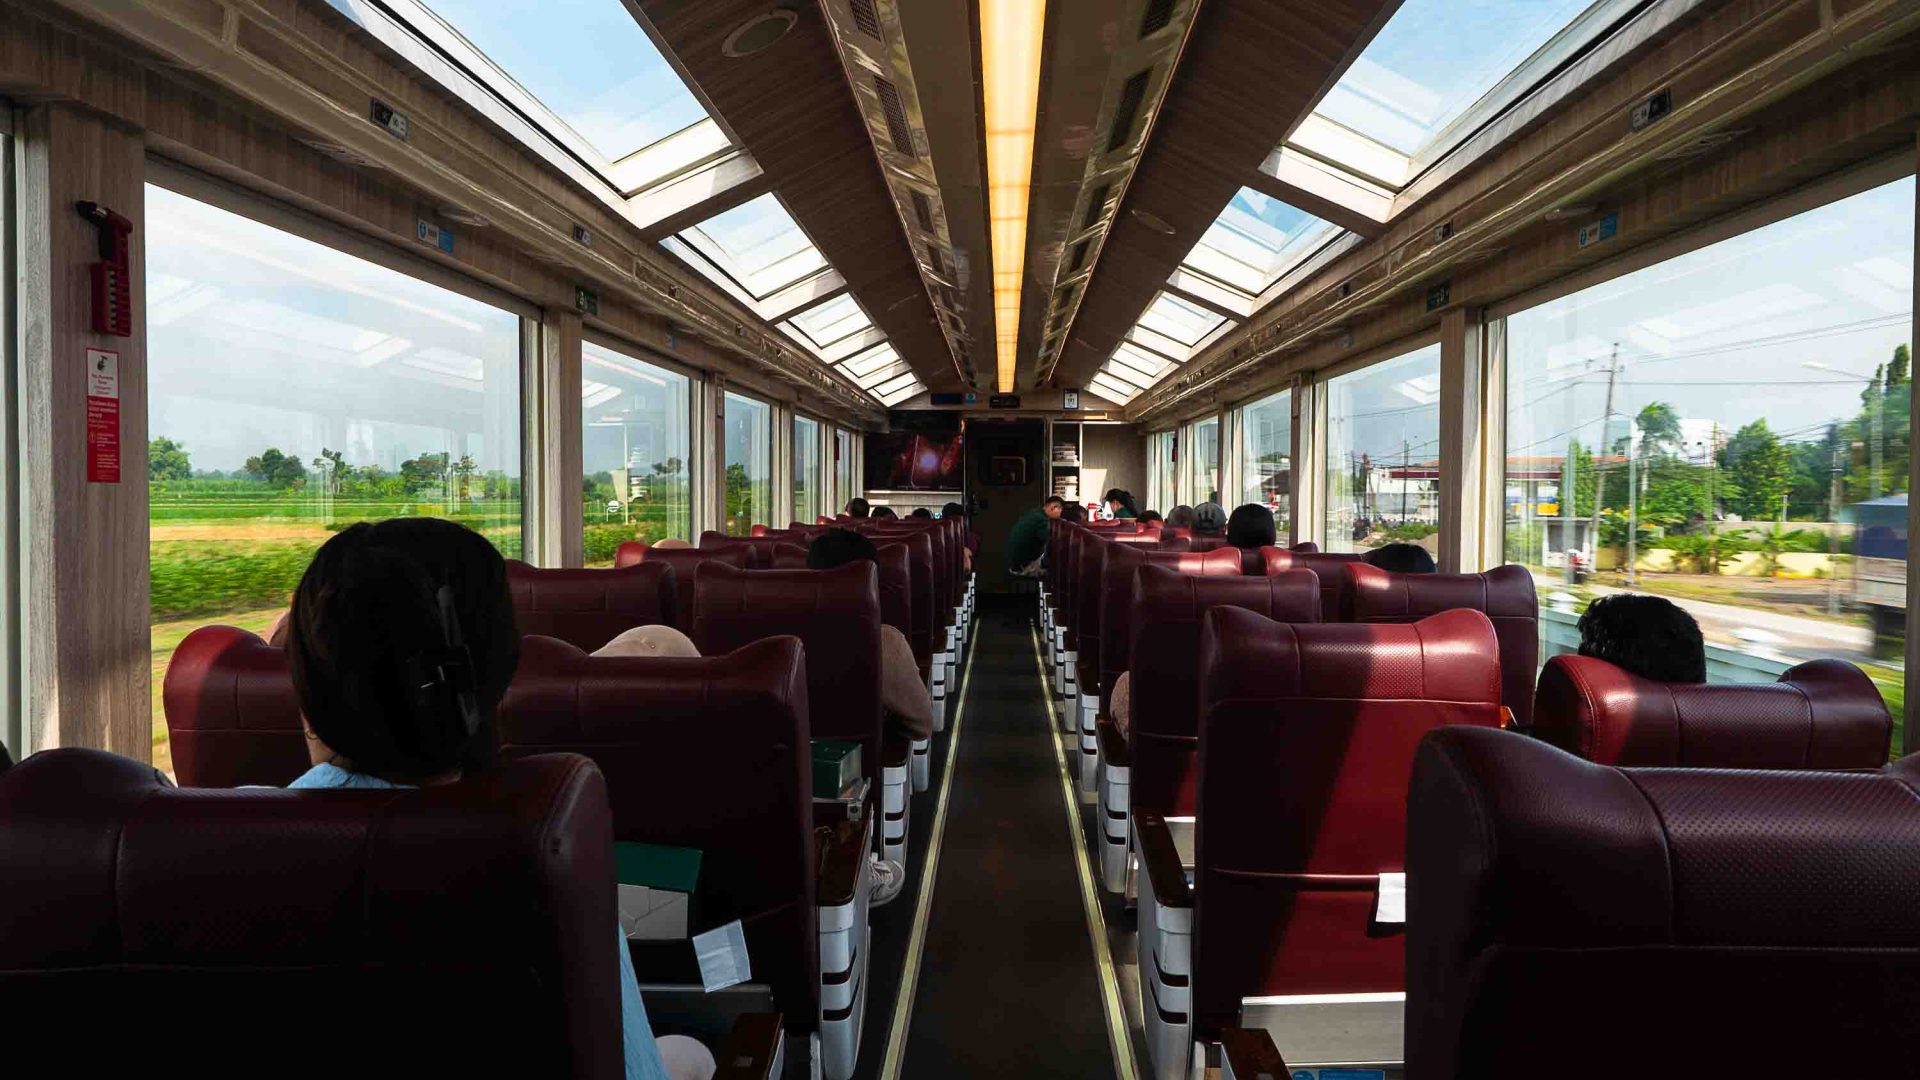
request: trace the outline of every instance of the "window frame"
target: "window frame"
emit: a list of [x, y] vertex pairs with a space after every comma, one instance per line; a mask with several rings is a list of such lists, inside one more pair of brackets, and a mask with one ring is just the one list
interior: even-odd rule
[[[688, 455], [687, 459], [689, 522], [689, 541], [697, 543], [702, 524], [701, 503], [705, 478], [699, 465], [703, 445], [702, 400], [707, 378], [705, 373], [672, 357], [664, 356], [655, 349], [595, 326], [583, 326], [580, 338], [582, 379], [576, 410], [584, 412], [584, 375], [586, 368], [585, 347], [589, 344], [621, 354], [640, 362], [686, 378], [689, 382], [687, 407]], [[582, 471], [584, 476], [584, 422], [582, 432]]]

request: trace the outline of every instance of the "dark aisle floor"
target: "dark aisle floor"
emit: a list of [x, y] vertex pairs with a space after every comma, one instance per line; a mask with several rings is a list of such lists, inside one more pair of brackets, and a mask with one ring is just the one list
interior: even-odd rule
[[[1041, 689], [1030, 627], [1031, 597], [981, 597], [960, 737], [946, 763], [954, 778], [917, 988], [899, 1076], [912, 1079], [952, 1077], [1102, 1077], [1114, 1072], [1095, 961], [1083, 907], [1046, 700]], [[891, 1009], [871, 1008], [861, 1072], [882, 1064]], [[908, 894], [889, 908], [890, 922], [904, 922], [916, 897]]]

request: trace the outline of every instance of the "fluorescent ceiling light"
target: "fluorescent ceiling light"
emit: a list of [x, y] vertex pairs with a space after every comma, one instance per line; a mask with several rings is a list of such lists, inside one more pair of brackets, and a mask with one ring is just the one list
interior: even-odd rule
[[983, 77], [983, 104], [991, 227], [998, 390], [1005, 394], [1014, 389], [1020, 304], [1039, 81], [1046, 8], [1045, 0], [978, 0]]

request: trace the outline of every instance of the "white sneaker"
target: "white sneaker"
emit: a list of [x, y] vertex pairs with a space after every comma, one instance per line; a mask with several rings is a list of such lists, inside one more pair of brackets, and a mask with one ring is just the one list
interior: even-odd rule
[[871, 909], [886, 905], [897, 898], [904, 888], [906, 881], [906, 873], [902, 864], [894, 860], [883, 859], [874, 854], [871, 861], [872, 885], [869, 904]]

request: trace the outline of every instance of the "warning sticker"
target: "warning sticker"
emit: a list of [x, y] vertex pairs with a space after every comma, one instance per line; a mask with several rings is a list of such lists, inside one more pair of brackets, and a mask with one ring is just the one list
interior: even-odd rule
[[107, 350], [87, 349], [86, 427], [87, 449], [87, 479], [89, 483], [119, 483], [121, 459], [118, 354]]

